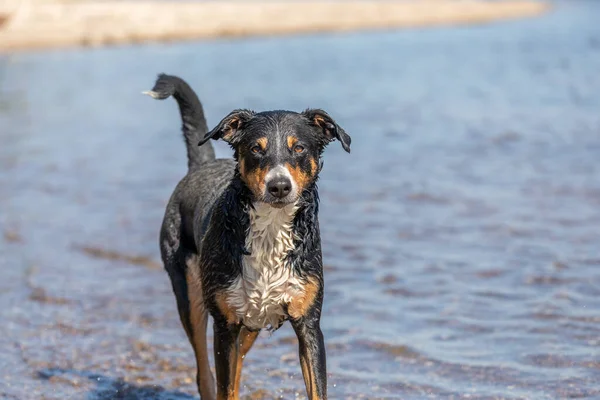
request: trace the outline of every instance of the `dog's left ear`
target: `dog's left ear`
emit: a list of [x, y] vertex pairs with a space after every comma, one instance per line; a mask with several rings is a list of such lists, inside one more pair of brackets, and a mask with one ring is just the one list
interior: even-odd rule
[[255, 113], [252, 111], [243, 109], [239, 109], [233, 111], [222, 120], [220, 122], [214, 129], [206, 133], [206, 134], [197, 145], [199, 146], [211, 139], [217, 140], [222, 139], [232, 145], [234, 145], [239, 139], [241, 135], [240, 134], [243, 128], [253, 117]]
[[325, 111], [318, 109], [308, 109], [301, 114], [310, 120], [312, 124], [321, 130], [327, 141], [330, 142], [336, 139], [339, 140], [343, 148], [346, 152], [350, 153], [351, 138]]

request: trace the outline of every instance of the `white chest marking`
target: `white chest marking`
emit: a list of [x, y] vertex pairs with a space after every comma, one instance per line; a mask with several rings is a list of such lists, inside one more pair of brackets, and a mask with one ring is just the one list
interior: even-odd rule
[[243, 256], [243, 273], [228, 290], [228, 304], [235, 312], [238, 318], [243, 324], [252, 329], [277, 328], [285, 315], [284, 305], [289, 303], [294, 297], [302, 294], [302, 283], [295, 275], [292, 268], [285, 261], [286, 254], [294, 248], [292, 225], [297, 206], [293, 204], [278, 209], [264, 203], [256, 203], [250, 213], [250, 225], [246, 239], [246, 246], [252, 255]]

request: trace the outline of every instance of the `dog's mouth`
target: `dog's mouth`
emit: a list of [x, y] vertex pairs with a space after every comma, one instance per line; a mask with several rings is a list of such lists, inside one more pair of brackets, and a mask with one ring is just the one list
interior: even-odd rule
[[278, 201], [274, 202], [268, 203], [270, 206], [275, 208], [279, 209], [283, 208], [288, 205], [292, 203], [289, 202]]
[[287, 199], [264, 199], [263, 202], [271, 206], [272, 207], [279, 209], [284, 208], [284, 207], [294, 203], [297, 200], [294, 198], [290, 198], [289, 200]]
[[284, 201], [280, 200], [276, 201], [266, 201], [264, 198], [253, 204], [260, 204], [264, 207], [270, 208], [274, 213], [289, 212], [296, 209], [294, 208], [298, 206], [298, 198], [293, 201]]
[[279, 198], [274, 196], [268, 195], [268, 193], [262, 196], [261, 202], [265, 203], [274, 208], [280, 209], [285, 207], [291, 204], [294, 204], [298, 199], [298, 195], [290, 193], [291, 194], [283, 198]]

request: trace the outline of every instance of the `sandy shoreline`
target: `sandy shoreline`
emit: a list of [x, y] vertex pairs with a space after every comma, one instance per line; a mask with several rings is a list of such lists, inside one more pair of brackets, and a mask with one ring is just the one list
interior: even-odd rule
[[39, 0], [0, 0], [0, 51], [80, 46], [94, 46], [151, 41], [184, 40], [207, 38], [341, 31], [481, 23], [497, 20], [533, 16], [548, 10], [548, 4], [528, 0], [518, 1], [486, 2], [475, 0], [443, 0], [388, 2], [358, 1], [308, 2], [225, 1], [221, 2], [186, 2]]

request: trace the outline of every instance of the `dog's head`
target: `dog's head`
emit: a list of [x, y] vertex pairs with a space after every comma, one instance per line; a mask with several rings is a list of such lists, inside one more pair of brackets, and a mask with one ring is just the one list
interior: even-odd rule
[[214, 129], [207, 133], [199, 145], [203, 144], [209, 139], [222, 139], [229, 143], [234, 150], [240, 177], [253, 194], [255, 201], [267, 203], [275, 207], [281, 207], [296, 202], [304, 190], [315, 181], [320, 169], [320, 157], [327, 144], [335, 139], [339, 140], [345, 151], [350, 152], [351, 137], [325, 112], [317, 109], [310, 109], [300, 113], [285, 111], [273, 111], [257, 113], [247, 110], [235, 110], [223, 119]]

